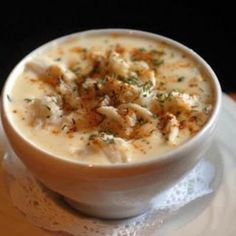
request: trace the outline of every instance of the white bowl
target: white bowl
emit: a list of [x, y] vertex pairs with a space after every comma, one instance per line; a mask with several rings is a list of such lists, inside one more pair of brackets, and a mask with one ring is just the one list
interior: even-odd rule
[[[2, 94], [2, 111], [1, 115], [4, 129], [12, 148], [17, 155], [38, 179], [50, 189], [66, 197], [67, 201], [73, 206], [77, 208], [84, 213], [104, 218], [121, 218], [134, 216], [142, 213], [151, 207], [154, 198], [160, 193], [167, 189], [185, 175], [198, 161], [205, 152], [211, 143], [219, 114], [221, 99], [221, 89], [217, 77], [210, 67], [200, 56], [190, 49], [175, 41], [162, 36], [141, 31], [121, 29], [105, 29], [101, 30], [94, 30], [77, 33], [54, 40], [40, 47], [28, 55], [13, 69], [6, 82]], [[194, 60], [201, 68], [208, 77], [213, 86], [215, 97], [215, 102], [213, 106], [213, 111], [208, 121], [195, 136], [175, 149], [159, 156], [155, 159], [144, 161], [139, 163], [119, 164], [104, 166], [83, 164], [74, 160], [66, 160], [50, 154], [33, 144], [20, 133], [10, 119], [7, 110], [7, 95], [10, 91], [17, 77], [22, 70], [26, 61], [34, 55], [40, 53], [51, 46], [82, 34], [87, 35], [109, 34], [114, 33], [142, 36], [164, 42], [182, 51]]]

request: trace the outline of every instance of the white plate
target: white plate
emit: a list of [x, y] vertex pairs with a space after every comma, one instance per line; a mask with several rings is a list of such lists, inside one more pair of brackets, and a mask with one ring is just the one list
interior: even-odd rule
[[[162, 225], [162, 227], [155, 232], [150, 232], [149, 235], [160, 236], [236, 236], [236, 226], [235, 222], [236, 216], [236, 141], [236, 104], [228, 96], [224, 95], [223, 100], [223, 105], [220, 119], [214, 143], [207, 154], [206, 159], [210, 160], [214, 165], [216, 170], [216, 176], [212, 185], [214, 193], [193, 201], [184, 207], [176, 214]], [[3, 146], [0, 141], [0, 154], [2, 154], [1, 150]], [[2, 133], [0, 131], [0, 139], [3, 140]]]
[[[216, 164], [223, 165], [217, 170], [222, 172], [221, 182], [210, 202], [209, 199], [204, 199], [208, 204], [203, 211], [199, 213], [196, 209], [201, 208], [205, 205], [202, 201], [201, 203], [196, 202], [190, 203], [183, 211], [179, 212], [179, 217], [175, 215], [174, 217], [164, 224], [161, 231], [155, 235], [167, 236], [224, 236], [236, 236], [236, 225], [235, 221], [236, 217], [236, 103], [224, 94], [220, 120], [218, 125], [214, 144], [214, 148], [211, 148], [211, 159], [216, 159]], [[190, 214], [194, 213], [199, 215], [193, 218]], [[183, 220], [186, 223], [183, 225]]]

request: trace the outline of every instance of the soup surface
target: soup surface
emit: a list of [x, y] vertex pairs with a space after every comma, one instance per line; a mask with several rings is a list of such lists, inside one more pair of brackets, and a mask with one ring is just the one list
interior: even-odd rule
[[149, 38], [112, 34], [110, 35], [83, 35], [70, 38], [60, 43], [56, 43], [32, 57], [25, 63], [23, 71], [17, 78], [11, 91], [8, 95], [9, 105], [9, 110], [12, 114], [11, 118], [18, 129], [24, 136], [37, 146], [52, 154], [62, 158], [71, 159], [90, 164], [103, 164], [137, 162], [153, 158], [158, 158], [159, 155], [172, 149], [194, 136], [206, 122], [211, 112], [214, 96], [211, 85], [194, 61], [182, 52], [164, 43]]

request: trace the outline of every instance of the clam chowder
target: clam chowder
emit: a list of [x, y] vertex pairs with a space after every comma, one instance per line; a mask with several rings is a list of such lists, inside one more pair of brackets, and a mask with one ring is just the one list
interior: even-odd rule
[[109, 35], [88, 36], [84, 35], [73, 37], [62, 42], [56, 43], [27, 60], [21, 73], [16, 80], [11, 92], [8, 94], [9, 110], [12, 114], [11, 118], [20, 132], [35, 145], [52, 154], [65, 159], [72, 159], [89, 164], [104, 164], [137, 162], [155, 158], [166, 152], [175, 148], [191, 138], [202, 128], [210, 116], [214, 99], [214, 95], [210, 82], [194, 61], [182, 52], [164, 43], [143, 37], [113, 34]]

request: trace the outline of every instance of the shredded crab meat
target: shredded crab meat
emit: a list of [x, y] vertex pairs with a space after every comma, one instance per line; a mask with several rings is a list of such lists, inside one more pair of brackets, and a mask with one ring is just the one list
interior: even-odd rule
[[120, 103], [124, 103], [128, 101], [132, 101], [138, 98], [139, 98], [141, 90], [141, 89], [136, 86], [128, 84], [116, 79], [110, 77], [108, 78], [107, 78], [103, 85], [101, 87], [101, 91], [105, 93], [114, 99], [118, 100]]
[[192, 96], [186, 93], [182, 93], [174, 91], [170, 93], [170, 97], [171, 96], [173, 97], [172, 102], [175, 101], [178, 105], [187, 110], [191, 110], [193, 108], [199, 109], [201, 104], [200, 104], [198, 99], [197, 96], [194, 95]]
[[[127, 154], [126, 147], [127, 144], [125, 143], [123, 139], [119, 138], [115, 138], [114, 136], [106, 134], [104, 134], [104, 135], [102, 138], [98, 136], [90, 142], [91, 147], [99, 150], [103, 152], [112, 164], [113, 163], [124, 163], [129, 162], [129, 158]], [[106, 142], [109, 142], [109, 140], [114, 140], [113, 142], [108, 145], [106, 145]]]
[[152, 112], [151, 112], [146, 108], [134, 103], [130, 103], [126, 104], [123, 104], [118, 107], [121, 108], [128, 108], [134, 110], [137, 115], [138, 116], [145, 120], [150, 121], [153, 119], [153, 115]]
[[112, 163], [126, 163], [130, 161], [130, 160], [125, 150], [120, 148], [123, 146], [124, 146], [124, 144], [116, 145], [118, 144], [113, 144], [111, 145], [106, 145], [106, 146], [102, 148], [102, 150], [107, 157], [110, 161]]
[[48, 57], [40, 57], [31, 61], [26, 64], [26, 67], [36, 73], [37, 75], [42, 76], [49, 79], [52, 78], [58, 78], [63, 76], [63, 78], [67, 81], [71, 81], [77, 78], [76, 77], [76, 76], [72, 71], [68, 70], [68, 69], [65, 64], [55, 61], [54, 61]]
[[[163, 52], [136, 49], [129, 50], [119, 46], [104, 51], [94, 47], [89, 50], [77, 49], [73, 53], [73, 57], [76, 63], [72, 60], [66, 64], [61, 61], [57, 61], [45, 56], [34, 58], [26, 64], [26, 69], [34, 73], [39, 80], [51, 88], [52, 93], [40, 98], [27, 98], [26, 106], [28, 110], [28, 121], [30, 125], [43, 127], [52, 126], [59, 128], [65, 134], [76, 132], [95, 133], [94, 137], [88, 141], [90, 145], [84, 153], [75, 147], [70, 151], [85, 156], [93, 151], [101, 151], [111, 163], [121, 163], [130, 161], [128, 150], [133, 141], [157, 135], [163, 138], [167, 145], [177, 145], [179, 141], [179, 136], [184, 129], [188, 129], [190, 133], [196, 132], [204, 123], [212, 108], [210, 104], [203, 104], [200, 96], [178, 91], [165, 89], [165, 77], [160, 74], [168, 65], [161, 67], [164, 62]], [[182, 81], [183, 77], [173, 77], [172, 81]], [[84, 59], [81, 63], [77, 62], [79, 57]], [[177, 63], [176, 67], [184, 64]]]
[[117, 52], [113, 51], [110, 53], [109, 60], [109, 61], [111, 69], [113, 72], [118, 74], [118, 75], [126, 77], [127, 76], [129, 71], [130, 65], [124, 58], [120, 57], [120, 56]]
[[63, 113], [62, 109], [60, 107], [60, 100], [58, 97], [50, 96], [45, 96], [43, 99], [33, 98], [27, 101], [27, 105], [29, 109], [29, 114], [28, 119], [29, 117], [29, 123], [33, 124], [32, 125], [37, 123], [41, 125], [45, 124], [46, 122], [52, 124], [57, 125], [61, 122]]
[[196, 111], [201, 112], [203, 111], [203, 106], [200, 101], [199, 99], [200, 98], [195, 95], [189, 95], [189, 94], [176, 91], [172, 91], [168, 93], [159, 93], [157, 94], [158, 108], [165, 111], [166, 112], [178, 113], [183, 111], [188, 112]]
[[169, 144], [176, 145], [177, 143], [177, 139], [179, 132], [179, 123], [175, 116], [174, 115], [170, 113], [166, 113], [166, 114], [163, 118], [164, 125], [163, 130], [163, 132], [166, 136]]
[[113, 120], [117, 122], [122, 126], [125, 124], [123, 122], [124, 120], [121, 115], [117, 112], [117, 109], [111, 106], [102, 106], [104, 107], [99, 107], [97, 110], [100, 114], [105, 115], [107, 119], [109, 119]]
[[156, 80], [157, 82], [155, 75], [153, 71], [148, 71], [143, 74], [143, 79], [146, 81], [151, 81], [153, 89], [156, 85]]
[[135, 71], [138, 72], [142, 72], [146, 71], [150, 69], [148, 65], [145, 61], [136, 61], [131, 64], [131, 68], [130, 69]]

